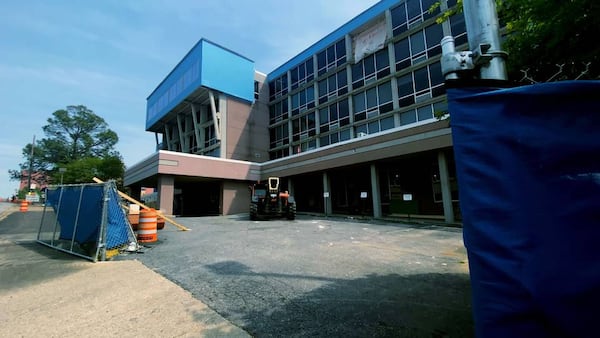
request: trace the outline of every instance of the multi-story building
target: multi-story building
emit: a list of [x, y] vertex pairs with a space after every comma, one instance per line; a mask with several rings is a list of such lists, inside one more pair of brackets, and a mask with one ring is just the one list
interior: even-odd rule
[[456, 14], [440, 25], [435, 20], [441, 11], [456, 4], [456, 0], [442, 1], [441, 7], [430, 13], [429, 9], [435, 0], [383, 0], [321, 39], [267, 75], [257, 72], [252, 61], [207, 40], [200, 40], [148, 98], [146, 130], [156, 134], [157, 152], [125, 171], [125, 184], [137, 191], [144, 186], [157, 188], [160, 208], [169, 213], [185, 215], [228, 214], [247, 211], [250, 197], [248, 187], [251, 182], [273, 176], [281, 177], [283, 186], [296, 197], [298, 212], [353, 214], [361, 215], [442, 218], [451, 223], [457, 217], [458, 197], [449, 120], [435, 117], [446, 110], [446, 96], [440, 64], [442, 36], [453, 35], [458, 47], [466, 48], [466, 29], [462, 14]]

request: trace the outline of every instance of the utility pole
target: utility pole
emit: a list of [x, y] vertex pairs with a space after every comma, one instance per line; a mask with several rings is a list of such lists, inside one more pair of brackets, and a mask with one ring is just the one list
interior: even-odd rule
[[496, 5], [494, 0], [463, 0], [463, 8], [469, 45], [472, 50], [477, 51], [482, 55], [487, 54], [492, 58], [480, 67], [480, 79], [507, 80], [507, 73], [504, 58], [507, 54], [501, 50], [501, 44]]
[[476, 71], [478, 79], [495, 80], [508, 80], [505, 62], [508, 53], [501, 50], [499, 26], [495, 2], [494, 0], [463, 0], [463, 9], [470, 51], [460, 52], [455, 52], [454, 40], [453, 36], [446, 36], [441, 40], [442, 54], [442, 72], [447, 79], [459, 79], [462, 73]]
[[31, 183], [32, 173], [33, 161], [35, 142], [35, 135], [34, 133], [31, 149], [29, 163], [28, 176], [28, 180], [27, 191], [30, 192], [31, 190]]

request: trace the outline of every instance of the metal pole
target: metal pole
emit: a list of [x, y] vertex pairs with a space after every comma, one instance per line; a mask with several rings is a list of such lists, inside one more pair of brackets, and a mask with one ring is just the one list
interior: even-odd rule
[[507, 80], [507, 74], [504, 57], [504, 53], [501, 50], [499, 27], [495, 2], [494, 0], [463, 0], [463, 8], [468, 38], [469, 46], [472, 51], [481, 50], [483, 46], [490, 46], [486, 53], [495, 56], [487, 63], [482, 65], [480, 69], [480, 78], [484, 79]]
[[28, 176], [28, 180], [27, 191], [30, 192], [31, 190], [31, 179], [32, 173], [33, 161], [35, 142], [35, 135], [34, 133], [31, 149], [29, 163]]
[[61, 187], [63, 184], [63, 177], [64, 171], [65, 173], [67, 169], [65, 168], [61, 168], [63, 167], [59, 168], [59, 171], [61, 175], [60, 182]]

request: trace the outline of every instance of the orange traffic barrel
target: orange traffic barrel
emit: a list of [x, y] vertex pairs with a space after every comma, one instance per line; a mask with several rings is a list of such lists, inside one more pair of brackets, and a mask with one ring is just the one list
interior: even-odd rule
[[137, 238], [139, 242], [156, 242], [158, 238], [157, 233], [157, 215], [156, 210], [151, 208], [152, 209], [144, 209], [140, 211], [138, 227], [137, 232]]
[[140, 215], [138, 214], [129, 214], [127, 215], [131, 226], [134, 231], [137, 230], [137, 229], [139, 222]]
[[28, 201], [26, 200], [22, 200], [20, 204], [20, 212], [27, 212], [28, 210]]
[[164, 228], [165, 223], [165, 219], [163, 217], [157, 216], [157, 229], [160, 230]]

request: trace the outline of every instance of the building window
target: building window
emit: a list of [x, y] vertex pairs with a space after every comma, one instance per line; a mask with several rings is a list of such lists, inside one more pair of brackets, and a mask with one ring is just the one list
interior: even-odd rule
[[359, 137], [364, 136], [369, 134], [373, 134], [390, 129], [394, 128], [394, 116], [390, 116], [385, 118], [369, 122], [355, 127], [355, 137]]
[[297, 115], [302, 112], [315, 107], [314, 88], [313, 86], [306, 87], [308, 88], [303, 89], [296, 93], [291, 96], [291, 112], [292, 116]]
[[344, 141], [349, 140], [351, 137], [350, 129], [346, 128], [346, 129], [329, 133], [329, 134], [321, 136], [320, 139], [320, 146], [322, 147]]
[[434, 24], [427, 27], [412, 34], [408, 37], [399, 41], [394, 44], [394, 53], [396, 65], [396, 71], [399, 71], [410, 66], [426, 60], [442, 53], [440, 43], [443, 36], [442, 25]]
[[392, 9], [391, 12], [392, 23], [393, 35], [395, 36], [399, 35], [407, 30], [407, 24], [406, 7], [405, 3], [404, 3]]
[[269, 152], [269, 156], [270, 160], [274, 160], [280, 158], [281, 158], [289, 156], [289, 149], [290, 148], [286, 147], [281, 149], [271, 151]]
[[345, 99], [330, 105], [324, 108], [319, 109], [319, 132], [324, 133], [330, 131], [336, 130], [350, 124], [349, 111], [349, 106], [348, 101]]
[[309, 59], [294, 68], [290, 71], [291, 75], [291, 90], [295, 89], [302, 85], [311, 81], [314, 79], [314, 66], [312, 56]]
[[445, 94], [444, 79], [441, 73], [441, 67], [440, 62], [437, 62], [421, 68], [397, 78], [398, 94], [400, 107], [404, 107], [435, 97]]
[[272, 101], [288, 93], [287, 73], [283, 75], [274, 80], [269, 82], [270, 100]]
[[455, 40], [455, 45], [458, 46], [465, 44], [469, 41], [467, 37], [465, 19], [463, 14], [459, 13], [451, 16], [450, 19], [451, 33]]
[[325, 79], [319, 81], [318, 86], [318, 96], [319, 94], [318, 104], [322, 104], [337, 97], [348, 93], [347, 74], [345, 70], [342, 70], [337, 73], [332, 75]]
[[384, 83], [366, 90], [366, 91], [353, 95], [354, 121], [359, 121], [371, 118], [376, 116], [393, 110], [391, 83], [389, 81]]
[[317, 53], [317, 59], [318, 77], [324, 74], [330, 70], [334, 69], [340, 66], [346, 62], [346, 54], [345, 39], [343, 38], [334, 44], [330, 46], [321, 52]]
[[316, 128], [315, 113], [314, 111], [298, 118], [292, 120], [292, 138], [293, 142], [300, 141], [298, 140], [303, 140], [316, 135]]
[[400, 124], [405, 125], [428, 120], [435, 121], [436, 118], [435, 115], [436, 112], [443, 112], [447, 111], [447, 102], [436, 102], [438, 103], [429, 104], [419, 107], [415, 109], [411, 109], [400, 114]]
[[387, 47], [379, 51], [364, 58], [360, 61], [352, 66], [352, 85], [354, 90], [379, 79], [381, 79], [390, 74], [389, 57]]
[[280, 125], [270, 128], [270, 148], [272, 149], [283, 146], [289, 144], [289, 139], [288, 126], [287, 122]]
[[435, 23], [425, 28], [424, 30], [426, 42], [427, 55], [428, 59], [441, 54], [441, 41], [443, 37], [443, 32], [442, 25]]
[[407, 31], [413, 25], [421, 22], [435, 16], [441, 12], [439, 7], [431, 13], [429, 13], [429, 9], [437, 0], [407, 0], [407, 1], [391, 10], [393, 36], [397, 36]]
[[282, 100], [273, 104], [269, 107], [270, 111], [270, 124], [274, 124], [288, 118], [288, 99], [286, 98]]
[[293, 150], [293, 152], [297, 154], [298, 153], [304, 152], [310, 150], [316, 149], [316, 144], [317, 146], [316, 139], [315, 139], [300, 143], [294, 145]]

